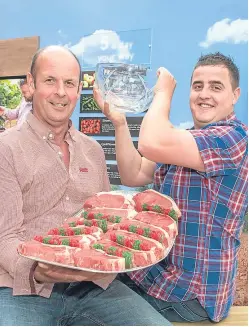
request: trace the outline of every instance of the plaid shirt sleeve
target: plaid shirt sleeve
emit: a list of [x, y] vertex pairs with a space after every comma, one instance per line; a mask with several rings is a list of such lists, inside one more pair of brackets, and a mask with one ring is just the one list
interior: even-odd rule
[[208, 177], [220, 176], [233, 173], [237, 169], [241, 163], [244, 156], [247, 151], [247, 134], [245, 130], [240, 126], [223, 125], [219, 126], [215, 125], [210, 126], [210, 127], [199, 130], [189, 130], [195, 139], [202, 159], [204, 163], [205, 171], [204, 176], [210, 178]]
[[163, 184], [164, 180], [165, 177], [170, 165], [158, 163], [157, 162], [155, 172], [154, 174], [153, 189], [159, 192], [162, 184]]

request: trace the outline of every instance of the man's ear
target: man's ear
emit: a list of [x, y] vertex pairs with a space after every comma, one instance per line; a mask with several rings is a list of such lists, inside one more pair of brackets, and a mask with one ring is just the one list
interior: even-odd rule
[[35, 90], [34, 79], [31, 73], [29, 71], [27, 74], [27, 83], [29, 87], [29, 90], [32, 96], [33, 96], [34, 90]]
[[241, 91], [240, 87], [238, 87], [234, 90], [233, 95], [233, 104], [234, 106], [237, 102], [240, 96], [241, 92]]

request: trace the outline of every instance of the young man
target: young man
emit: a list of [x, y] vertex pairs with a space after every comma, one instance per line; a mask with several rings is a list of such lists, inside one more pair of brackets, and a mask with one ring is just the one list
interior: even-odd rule
[[31, 94], [29, 90], [29, 87], [27, 83], [27, 79], [23, 79], [21, 80], [20, 81], [20, 87], [22, 94], [23, 97], [18, 107], [14, 109], [10, 109], [0, 106], [0, 116], [5, 116], [6, 119], [11, 120], [17, 120], [17, 125], [20, 125], [25, 121], [28, 114], [32, 109], [32, 98]]
[[97, 192], [110, 190], [103, 150], [96, 141], [82, 134], [73, 127], [70, 118], [81, 92], [81, 70], [79, 62], [69, 50], [55, 45], [39, 50], [34, 57], [28, 77], [28, 82], [33, 99], [33, 113], [29, 114], [26, 121], [20, 126], [14, 127], [0, 135], [0, 169], [1, 175], [0, 192], [1, 196], [0, 207], [1, 216], [0, 223], [0, 325], [22, 326], [31, 325], [73, 325], [81, 326], [88, 325], [167, 325], [168, 321], [143, 299], [120, 281], [115, 280], [111, 283], [115, 276], [98, 273], [90, 273], [38, 263], [18, 255], [17, 248], [20, 243], [47, 232], [53, 226], [60, 226], [65, 219], [81, 208], [85, 199]]
[[175, 129], [169, 119], [171, 101], [176, 84], [174, 77], [164, 68], [159, 68], [154, 100], [142, 122], [139, 139], [138, 153], [133, 145], [124, 114], [110, 111], [108, 105], [103, 103], [98, 90], [94, 90], [96, 100], [106, 116], [112, 121], [115, 127], [117, 160], [122, 183], [129, 186], [139, 186], [153, 182], [155, 189], [173, 198], [182, 212], [182, 216], [178, 222], [179, 234], [171, 251], [167, 258], [151, 268], [135, 272], [123, 277], [123, 281], [141, 295], [170, 321], [199, 321], [209, 319], [218, 322], [226, 317], [233, 302], [237, 264], [237, 256], [240, 243], [239, 239], [248, 203], [247, 196], [247, 180], [248, 176], [247, 161], [247, 129], [235, 116], [234, 107], [240, 95], [238, 68], [231, 59], [219, 53], [202, 56], [196, 64], [191, 79], [190, 106], [195, 126], [189, 130]]

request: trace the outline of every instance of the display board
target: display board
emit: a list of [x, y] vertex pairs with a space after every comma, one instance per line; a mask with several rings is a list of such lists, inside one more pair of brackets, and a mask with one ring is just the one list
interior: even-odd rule
[[[105, 155], [105, 159], [108, 160], [116, 160], [116, 156], [115, 141], [113, 140], [97, 140], [98, 142], [101, 146], [103, 150]], [[138, 141], [133, 141], [133, 143], [136, 149], [138, 148]]]
[[[91, 43], [94, 47], [90, 46], [87, 42], [87, 37], [85, 38], [86, 42], [84, 46], [84, 54], [79, 59], [83, 68], [82, 71], [82, 90], [80, 99], [79, 122], [79, 131], [95, 139], [101, 146], [104, 152], [107, 165], [107, 170], [111, 185], [117, 187], [122, 185], [119, 174], [116, 160], [115, 139], [115, 129], [112, 123], [102, 112], [94, 100], [93, 95], [93, 87], [95, 80], [95, 71], [98, 63], [108, 62], [112, 63], [117, 62], [143, 65], [149, 68], [151, 59], [151, 29], [136, 30], [135, 31], [102, 33], [95, 36], [91, 36]], [[138, 114], [128, 114], [126, 118], [127, 122], [135, 148], [138, 148], [138, 140], [140, 128], [144, 114], [143, 112]], [[145, 70], [144, 79], [148, 81], [150, 70]]]

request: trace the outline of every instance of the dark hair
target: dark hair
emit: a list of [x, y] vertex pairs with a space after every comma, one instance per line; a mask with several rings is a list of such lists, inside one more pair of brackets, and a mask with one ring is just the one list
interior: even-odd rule
[[[35, 82], [35, 80], [37, 60], [42, 53], [46, 50], [52, 46], [48, 46], [43, 48], [42, 48], [38, 50], [35, 54], [32, 59], [31, 65], [30, 72], [34, 79], [34, 84]], [[81, 81], [81, 66], [79, 60], [73, 52], [69, 49], [65, 47], [61, 46], [55, 46], [62, 49], [64, 49], [70, 53], [75, 59], [77, 62], [79, 66], [80, 73], [79, 78], [79, 84]]]
[[19, 84], [20, 88], [21, 87], [26, 84], [27, 84], [27, 80], [25, 77], [24, 79], [20, 79]]
[[[223, 66], [227, 68], [228, 69], [233, 89], [236, 89], [239, 85], [239, 79], [240, 79], [238, 67], [235, 65], [234, 61], [230, 56], [226, 56], [219, 52], [215, 52], [217, 53], [211, 53], [204, 55], [201, 56], [198, 61], [194, 68], [194, 70], [199, 67], [202, 66], [209, 66], [207, 65], [214, 66]], [[192, 78], [191, 76], [191, 80], [192, 82]]]

